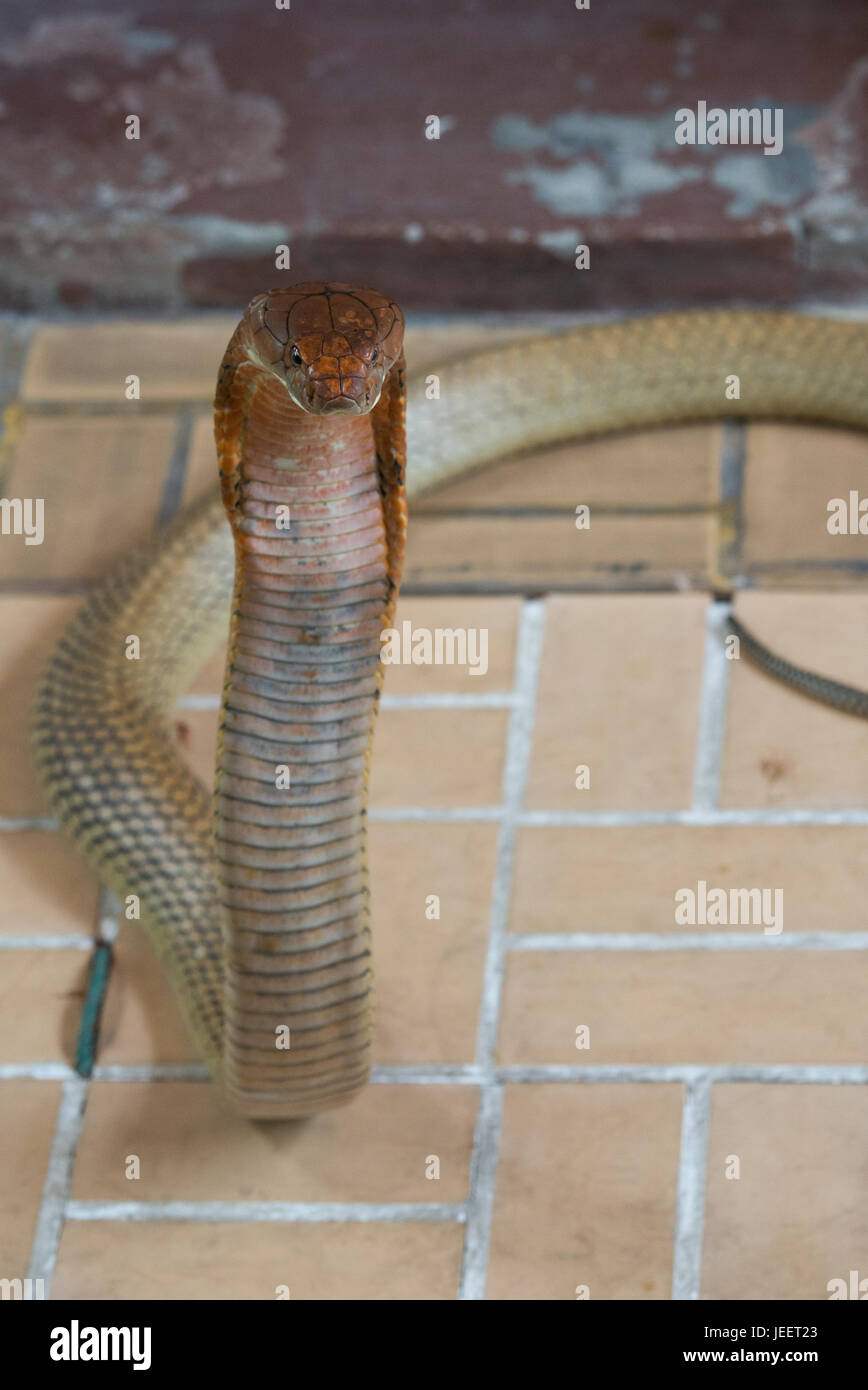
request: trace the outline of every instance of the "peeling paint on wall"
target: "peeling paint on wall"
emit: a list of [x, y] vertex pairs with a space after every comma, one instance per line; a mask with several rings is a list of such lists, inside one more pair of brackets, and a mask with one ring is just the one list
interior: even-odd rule
[[525, 155], [546, 155], [568, 162], [557, 168], [532, 160], [522, 169], [507, 172], [506, 181], [515, 185], [528, 184], [537, 202], [563, 216], [635, 215], [639, 200], [652, 194], [664, 193], [704, 177], [700, 162], [671, 164], [659, 157], [665, 151], [676, 157], [673, 115], [637, 116], [608, 115], [575, 110], [558, 115], [539, 126], [523, 115], [503, 115], [494, 125], [491, 138], [495, 148]]
[[[276, 276], [274, 246], [291, 244], [293, 278], [334, 274], [382, 284], [420, 306], [608, 308], [658, 302], [663, 285], [668, 302], [726, 302], [760, 295], [781, 303], [828, 292], [841, 298], [868, 287], [868, 83], [868, 14], [863, 0], [840, 0], [817, 20], [817, 0], [788, 0], [786, 27], [745, 0], [726, 0], [718, 15], [687, 7], [626, 28], [616, 6], [599, 6], [592, 44], [570, 1], [553, 5], [546, 25], [523, 0], [477, 0], [437, 17], [438, 98], [425, 97], [432, 33], [427, 7], [386, 0], [371, 12], [354, 0], [305, 7], [304, 23], [255, 0], [173, 7], [164, 0], [117, 0], [112, 4], [43, 2], [10, 12], [0, 31], [0, 160], [5, 195], [0, 220], [0, 299], [5, 307], [37, 310], [233, 304]], [[723, 104], [772, 106], [785, 112], [784, 152], [773, 160], [746, 146], [675, 146], [675, 111], [703, 100]], [[422, 117], [432, 102], [440, 108], [442, 140], [423, 143]], [[592, 246], [594, 275], [574, 274], [575, 246]], [[123, 138], [128, 113], [141, 118], [141, 140]], [[734, 55], [722, 78], [719, 53]]]
[[584, 243], [582, 233], [575, 227], [539, 232], [536, 238], [537, 244], [560, 258], [570, 261], [574, 260], [577, 246]]
[[[796, 140], [798, 132], [817, 112], [791, 106], [784, 108], [785, 145], [780, 157], [771, 161], [744, 147], [734, 154], [729, 146], [691, 146], [688, 158], [674, 140], [674, 111], [652, 115], [612, 115], [573, 110], [538, 125], [523, 115], [503, 115], [494, 125], [491, 136], [495, 148], [533, 157], [521, 169], [506, 171], [505, 180], [512, 185], [529, 185], [536, 201], [561, 216], [637, 216], [644, 199], [676, 190], [687, 184], [705, 182], [732, 195], [723, 211], [734, 219], [753, 215], [761, 206], [793, 207], [810, 194], [816, 180], [810, 151]], [[539, 155], [563, 161], [558, 167], [540, 162]], [[768, 101], [755, 101], [746, 105], [770, 105]]]
[[813, 151], [818, 175], [815, 193], [801, 210], [805, 261], [815, 268], [864, 271], [868, 263], [868, 58], [862, 58], [852, 68], [839, 95], [822, 117], [803, 132], [803, 141]]
[[[278, 152], [286, 134], [286, 116], [274, 100], [255, 92], [235, 91], [219, 69], [207, 41], [177, 43], [168, 31], [139, 29], [125, 16], [85, 15], [35, 22], [25, 38], [0, 44], [0, 65], [7, 67], [6, 110], [13, 114], [24, 74], [30, 90], [43, 88], [52, 98], [43, 120], [9, 122], [8, 132], [0, 125], [0, 177], [22, 215], [30, 208], [45, 208], [46, 187], [45, 172], [46, 148], [51, 150], [51, 196], [64, 217], [77, 212], [135, 210], [163, 213], [212, 187], [239, 187], [284, 175], [287, 169]], [[90, 104], [93, 123], [117, 125], [118, 138], [113, 157], [106, 159], [106, 145], [89, 142], [81, 124], [62, 119], [65, 101]], [[124, 140], [125, 115], [139, 115], [142, 125], [141, 141]]]
[[730, 217], [738, 218], [751, 216], [764, 206], [795, 207], [815, 186], [815, 171], [808, 151], [791, 143], [785, 144], [780, 156], [772, 161], [754, 153], [735, 153], [719, 154], [710, 173], [713, 184], [733, 195], [725, 210]]

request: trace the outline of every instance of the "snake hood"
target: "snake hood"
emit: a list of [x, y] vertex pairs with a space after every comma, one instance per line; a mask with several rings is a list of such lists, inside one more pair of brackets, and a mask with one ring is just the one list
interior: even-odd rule
[[402, 313], [393, 301], [373, 289], [360, 289], [344, 283], [315, 281], [263, 293], [251, 302], [247, 315], [252, 332], [252, 355], [283, 381], [294, 403], [309, 414], [364, 414], [373, 409], [380, 397], [386, 377], [402, 352], [404, 322]]

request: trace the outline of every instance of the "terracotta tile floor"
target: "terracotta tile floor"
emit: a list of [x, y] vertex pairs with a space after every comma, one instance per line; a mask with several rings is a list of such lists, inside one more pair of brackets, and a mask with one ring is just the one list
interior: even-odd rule
[[[707, 598], [715, 569], [737, 578], [739, 613], [786, 657], [868, 686], [868, 600], [864, 544], [825, 533], [827, 497], [864, 487], [868, 441], [847, 431], [702, 425], [562, 447], [455, 484], [416, 509], [399, 621], [488, 629], [489, 671], [478, 678], [448, 667], [390, 669], [375, 750], [370, 819], [379, 1019], [373, 1085], [352, 1106], [301, 1124], [248, 1124], [227, 1113], [189, 1047], [172, 994], [136, 924], [123, 922], [51, 822], [27, 755], [27, 713], [36, 674], [92, 579], [180, 503], [214, 485], [208, 400], [231, 320], [209, 316], [170, 325], [39, 325], [16, 394], [25, 416], [3, 495], [46, 496], [45, 546], [0, 537], [0, 962], [0, 1277], [40, 1277], [53, 1298], [272, 1299], [826, 1299], [829, 1280], [868, 1270], [864, 1159], [868, 1140], [868, 933], [865, 916], [868, 767], [864, 724], [806, 702], [723, 654], [724, 606]], [[215, 654], [179, 705], [175, 724], [181, 755], [210, 783], [222, 654]], [[675, 894], [703, 883], [726, 890], [765, 887], [771, 915], [763, 924], [678, 923]], [[96, 934], [115, 941], [94, 1078], [78, 1078], [71, 1064]], [[491, 332], [475, 322], [412, 328], [408, 355], [420, 367]], [[572, 517], [579, 501], [590, 504], [596, 524], [578, 540]], [[127, 373], [140, 375], [142, 401], [123, 401]], [[430, 894], [440, 897], [440, 919], [425, 916]]]

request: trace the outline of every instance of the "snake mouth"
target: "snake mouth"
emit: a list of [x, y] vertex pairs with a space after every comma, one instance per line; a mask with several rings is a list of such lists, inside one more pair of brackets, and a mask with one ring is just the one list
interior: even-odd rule
[[345, 396], [339, 396], [320, 402], [315, 397], [310, 407], [312, 412], [323, 415], [346, 414], [360, 415], [370, 408], [369, 401], [370, 395], [368, 391], [364, 405], [355, 399]]
[[320, 383], [307, 377], [289, 376], [284, 381], [292, 400], [309, 415], [363, 415], [373, 410], [380, 398], [384, 378], [379, 374], [375, 377], [370, 376], [364, 381], [342, 382], [344, 389], [338, 394], [333, 394], [335, 382], [331, 381]]

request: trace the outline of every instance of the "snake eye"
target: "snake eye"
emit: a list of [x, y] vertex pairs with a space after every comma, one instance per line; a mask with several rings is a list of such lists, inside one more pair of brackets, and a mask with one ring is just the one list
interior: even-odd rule
[[297, 365], [301, 365], [302, 361], [301, 355], [297, 346], [293, 345], [290, 352], [290, 359], [293, 364]]
[[375, 365], [378, 359], [378, 349], [375, 348], [372, 353], [371, 358], [371, 365]]

